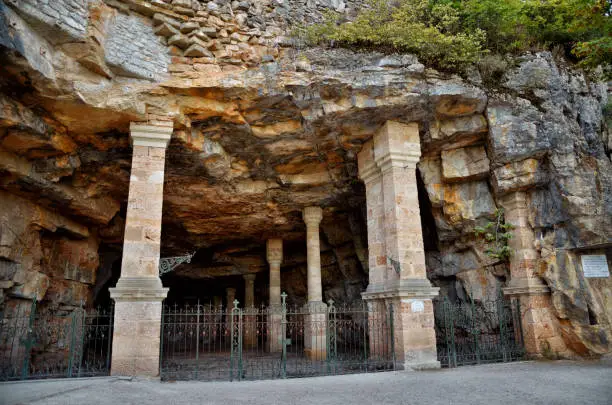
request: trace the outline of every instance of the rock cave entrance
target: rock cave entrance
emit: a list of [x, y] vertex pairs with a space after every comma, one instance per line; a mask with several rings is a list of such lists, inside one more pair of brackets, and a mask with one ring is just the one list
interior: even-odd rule
[[[303, 305], [307, 302], [306, 230], [299, 211], [288, 213], [292, 227], [284, 233], [271, 234], [273, 225], [263, 223], [252, 225], [264, 231], [259, 233], [259, 239], [236, 239], [232, 234], [240, 225], [226, 227], [219, 230], [220, 234], [215, 236], [216, 245], [199, 248], [193, 242], [196, 238], [177, 225], [171, 213], [165, 213], [162, 235], [162, 258], [196, 251], [191, 263], [182, 264], [171, 272], [162, 276], [163, 285], [170, 288], [165, 304], [181, 306], [187, 304], [217, 305], [220, 301], [225, 308], [228, 303], [227, 289], [235, 289], [235, 297], [243, 305], [245, 301], [245, 275], [254, 274], [255, 306], [268, 306], [269, 266], [266, 260], [266, 239], [271, 236], [283, 238], [284, 256], [281, 268], [281, 289], [288, 294], [288, 303], [292, 305]], [[361, 300], [361, 293], [368, 286], [367, 240], [365, 190], [362, 182], [354, 177], [351, 182], [354, 195], [336, 201], [334, 206], [325, 207], [320, 231], [322, 279], [325, 302], [332, 298], [336, 303], [349, 304]], [[118, 244], [100, 244], [100, 264], [95, 292], [95, 305], [105, 306], [111, 303], [108, 288], [115, 285], [120, 275], [122, 246]], [[417, 170], [417, 184], [425, 252], [438, 252], [437, 232], [431, 204], [420, 174]]]

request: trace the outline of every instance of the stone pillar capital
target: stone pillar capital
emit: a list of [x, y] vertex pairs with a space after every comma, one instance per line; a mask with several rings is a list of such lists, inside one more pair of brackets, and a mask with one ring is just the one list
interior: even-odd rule
[[419, 131], [418, 124], [414, 122], [407, 124], [394, 121], [387, 121], [379, 131], [374, 135], [373, 142], [373, 156], [377, 166], [384, 172], [394, 167], [403, 168], [410, 168], [414, 169], [419, 161], [421, 154]]
[[307, 226], [316, 226], [318, 227], [322, 219], [322, 208], [315, 206], [310, 206], [312, 207], [307, 207], [303, 209], [303, 219]]
[[367, 185], [373, 181], [380, 178], [381, 174], [380, 168], [376, 164], [374, 157], [373, 141], [369, 140], [362, 146], [362, 150], [358, 154], [358, 168], [359, 176]]
[[237, 289], [233, 288], [228, 287], [227, 289], [226, 287], [226, 292], [228, 296], [235, 296], [236, 290]]
[[169, 121], [170, 122], [158, 122], [154, 125], [146, 123], [142, 123], [132, 122], [130, 125], [130, 135], [131, 141], [134, 146], [142, 146], [149, 147], [166, 148], [171, 138], [173, 131], [173, 123]]
[[282, 239], [269, 239], [267, 241], [266, 248], [267, 260], [271, 265], [275, 265], [280, 266], [283, 259], [283, 246]]
[[256, 275], [254, 274], [245, 274], [244, 276], [243, 274], [243, 279], [248, 283], [253, 283], [255, 281]]

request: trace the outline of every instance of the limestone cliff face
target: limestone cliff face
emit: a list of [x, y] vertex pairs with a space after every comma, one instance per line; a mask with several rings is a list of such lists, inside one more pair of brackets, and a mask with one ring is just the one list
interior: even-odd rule
[[17, 306], [34, 296], [51, 310], [67, 309], [85, 302], [101, 301], [118, 276], [131, 156], [128, 132], [129, 122], [172, 118], [175, 130], [167, 155], [161, 252], [166, 256], [197, 251], [194, 260], [163, 280], [171, 288], [170, 297], [220, 295], [223, 286], [241, 287], [241, 274], [257, 273], [257, 301], [267, 302], [266, 238], [281, 237], [286, 242], [281, 286], [297, 304], [306, 298], [305, 229], [299, 210], [307, 205], [322, 205], [322, 262], [325, 299], [346, 302], [358, 300], [368, 280], [364, 187], [357, 177], [356, 155], [363, 144], [387, 120], [418, 122], [421, 130], [420, 199], [429, 278], [451, 299], [483, 299], [493, 296], [509, 280], [507, 265], [485, 255], [483, 243], [474, 237], [474, 227], [492, 220], [503, 196], [518, 190], [527, 192], [539, 258], [538, 274], [552, 290], [555, 316], [563, 338], [550, 349], [564, 356], [602, 354], [612, 351], [612, 279], [585, 279], [579, 265], [580, 248], [610, 249], [612, 241], [612, 171], [609, 130], [602, 115], [609, 89], [545, 53], [522, 56], [493, 87], [484, 85], [476, 72], [467, 79], [427, 69], [412, 55], [387, 56], [336, 49], [301, 49], [289, 33], [291, 21], [315, 21], [327, 7], [351, 15], [359, 2], [319, 1], [64, 0], [51, 2], [0, 0], [0, 39], [2, 71], [0, 82], [0, 286], [5, 307]]

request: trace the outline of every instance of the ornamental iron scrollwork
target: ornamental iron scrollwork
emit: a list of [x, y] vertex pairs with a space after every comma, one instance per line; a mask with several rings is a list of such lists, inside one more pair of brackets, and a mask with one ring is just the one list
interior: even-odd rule
[[195, 254], [195, 251], [188, 255], [164, 258], [160, 258], [159, 269], [159, 275], [161, 276], [170, 272], [180, 265], [184, 263], [190, 263], [192, 258]]

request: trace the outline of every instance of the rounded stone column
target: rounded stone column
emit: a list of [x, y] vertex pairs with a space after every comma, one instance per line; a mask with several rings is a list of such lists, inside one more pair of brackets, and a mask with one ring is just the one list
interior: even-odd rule
[[231, 327], [232, 311], [234, 307], [234, 302], [236, 293], [236, 289], [234, 288], [226, 288], [226, 308], [225, 312], [226, 316], [225, 320], [226, 326], [228, 332], [231, 332]]
[[246, 348], [252, 348], [257, 346], [256, 324], [257, 310], [255, 307], [254, 296], [254, 283], [256, 276], [255, 274], [247, 274], [243, 276], [245, 283], [245, 292], [244, 327], [243, 331], [244, 331], [243, 343]]
[[319, 207], [306, 207], [303, 211], [303, 217], [307, 230], [307, 278], [308, 296], [307, 313], [305, 318], [304, 345], [305, 354], [309, 359], [316, 360], [325, 360], [327, 356], [327, 308], [323, 301], [321, 273], [319, 226], [322, 219], [322, 209]]
[[232, 310], [234, 307], [234, 302], [236, 294], [236, 289], [234, 288], [226, 288], [226, 296], [227, 308], [228, 312]]
[[283, 245], [281, 239], [271, 239], [267, 241], [267, 258], [270, 268], [269, 301], [268, 322], [269, 329], [267, 346], [270, 352], [282, 352], [282, 321], [281, 298], [281, 290], [280, 267], [283, 257]]
[[266, 250], [267, 258], [270, 268], [269, 301], [270, 307], [279, 306], [281, 305], [281, 290], [280, 267], [283, 257], [283, 246], [282, 239], [269, 239], [267, 242], [267, 248]]
[[321, 268], [320, 250], [319, 227], [322, 217], [322, 209], [319, 207], [306, 207], [303, 211], [303, 217], [307, 230], [307, 276], [308, 298], [308, 303], [320, 303], [323, 301], [322, 296]]
[[245, 308], [251, 308], [255, 306], [254, 297], [254, 283], [256, 276], [255, 274], [247, 274], [242, 276], [245, 281], [245, 305], [244, 303]]
[[133, 151], [122, 260], [121, 274], [116, 286], [110, 289], [110, 294], [115, 302], [111, 374], [136, 376], [159, 377], [159, 361], [162, 302], [169, 289], [163, 288], [159, 275], [159, 265], [165, 158], [166, 147], [173, 131], [173, 122], [158, 122], [154, 125], [131, 123], [130, 128]]

